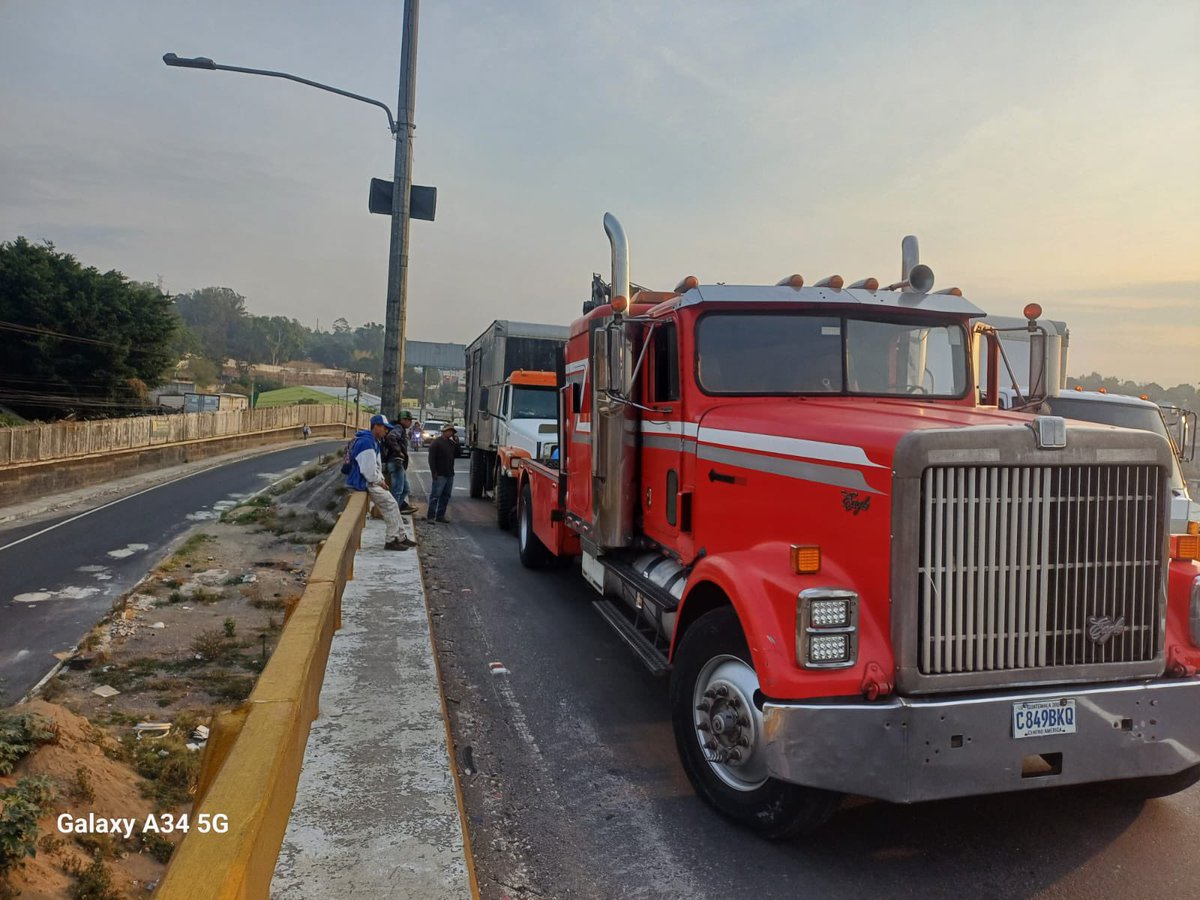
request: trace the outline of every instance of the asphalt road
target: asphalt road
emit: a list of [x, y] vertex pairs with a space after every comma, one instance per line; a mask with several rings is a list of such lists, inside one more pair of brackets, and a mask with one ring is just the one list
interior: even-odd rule
[[695, 797], [679, 765], [671, 732], [665, 682], [652, 678], [590, 607], [591, 593], [575, 567], [534, 573], [519, 566], [514, 536], [498, 531], [490, 503], [467, 500], [465, 465], [460, 463], [449, 526], [420, 524], [421, 554], [480, 882], [486, 898], [870, 898], [1195, 898], [1200, 891], [1200, 786], [1178, 796], [1144, 803], [1121, 800], [1102, 785], [903, 806], [851, 798], [822, 833], [796, 841], [770, 844], [721, 818]]
[[0, 530], [0, 704], [14, 702], [40, 680], [56, 662], [51, 654], [69, 649], [111, 608], [113, 600], [129, 589], [163, 557], [174, 540], [200, 522], [218, 517], [221, 511], [289, 472], [345, 445], [343, 441], [315, 441], [205, 470], [87, 510]]

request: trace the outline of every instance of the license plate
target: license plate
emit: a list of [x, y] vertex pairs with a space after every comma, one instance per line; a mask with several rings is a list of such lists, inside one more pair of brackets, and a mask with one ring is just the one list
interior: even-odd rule
[[1074, 698], [1053, 700], [1025, 701], [1013, 703], [1013, 737], [1018, 739], [1023, 738], [1076, 733], [1076, 708]]

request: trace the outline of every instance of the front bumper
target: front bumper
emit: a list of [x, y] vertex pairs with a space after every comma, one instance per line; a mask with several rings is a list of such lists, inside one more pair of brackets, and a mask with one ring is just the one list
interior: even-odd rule
[[[841, 700], [798, 702], [766, 702], [763, 708], [766, 762], [770, 775], [789, 782], [903, 803], [1053, 786], [1173, 774], [1200, 763], [1200, 677], [1089, 688], [1044, 689], [946, 698], [895, 698], [881, 702]], [[1014, 739], [1012, 710], [1015, 701], [1075, 699], [1077, 733]]]

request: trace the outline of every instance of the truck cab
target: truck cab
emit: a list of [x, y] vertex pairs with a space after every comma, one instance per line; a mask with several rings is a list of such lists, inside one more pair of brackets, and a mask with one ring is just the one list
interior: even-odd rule
[[1178, 790], [1200, 779], [1200, 624], [1188, 614], [1200, 601], [1197, 542], [1168, 541], [1172, 449], [1162, 436], [998, 409], [999, 378], [977, 392], [972, 322], [984, 314], [955, 289], [934, 292], [932, 271], [916, 262], [915, 239], [906, 241], [900, 281], [784, 278], [774, 285], [703, 284], [688, 276], [672, 291], [635, 290], [628, 281], [628, 246], [618, 221], [605, 217], [614, 260], [612, 287], [571, 326], [559, 386], [560, 453], [557, 465], [518, 460], [518, 542], [522, 563], [535, 568], [557, 557], [579, 557], [581, 574], [598, 593], [595, 609], [652, 671], [667, 676], [680, 762], [698, 793], [719, 811], [770, 838], [787, 837], [819, 826], [846, 793], [907, 802], [1092, 781], [1129, 781], [1146, 795]]

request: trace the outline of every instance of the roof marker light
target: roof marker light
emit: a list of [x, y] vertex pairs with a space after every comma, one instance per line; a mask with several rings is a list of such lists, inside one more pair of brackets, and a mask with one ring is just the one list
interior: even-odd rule
[[841, 275], [832, 275], [817, 282], [814, 287], [828, 287], [839, 291], [843, 287], [844, 281]]
[[689, 275], [682, 279], [675, 287], [674, 292], [680, 294], [684, 293], [699, 286], [699, 279], [693, 275]]
[[804, 279], [802, 275], [798, 274], [794, 274], [784, 278], [777, 282], [775, 286], [788, 286], [797, 289], [804, 287]]
[[957, 287], [951, 287], [934, 292], [935, 294], [950, 295], [958, 297], [962, 297], [963, 295], [961, 289]]
[[878, 291], [879, 285], [878, 279], [873, 277], [869, 277], [857, 281], [848, 286], [851, 289], [864, 289], [870, 292]]

